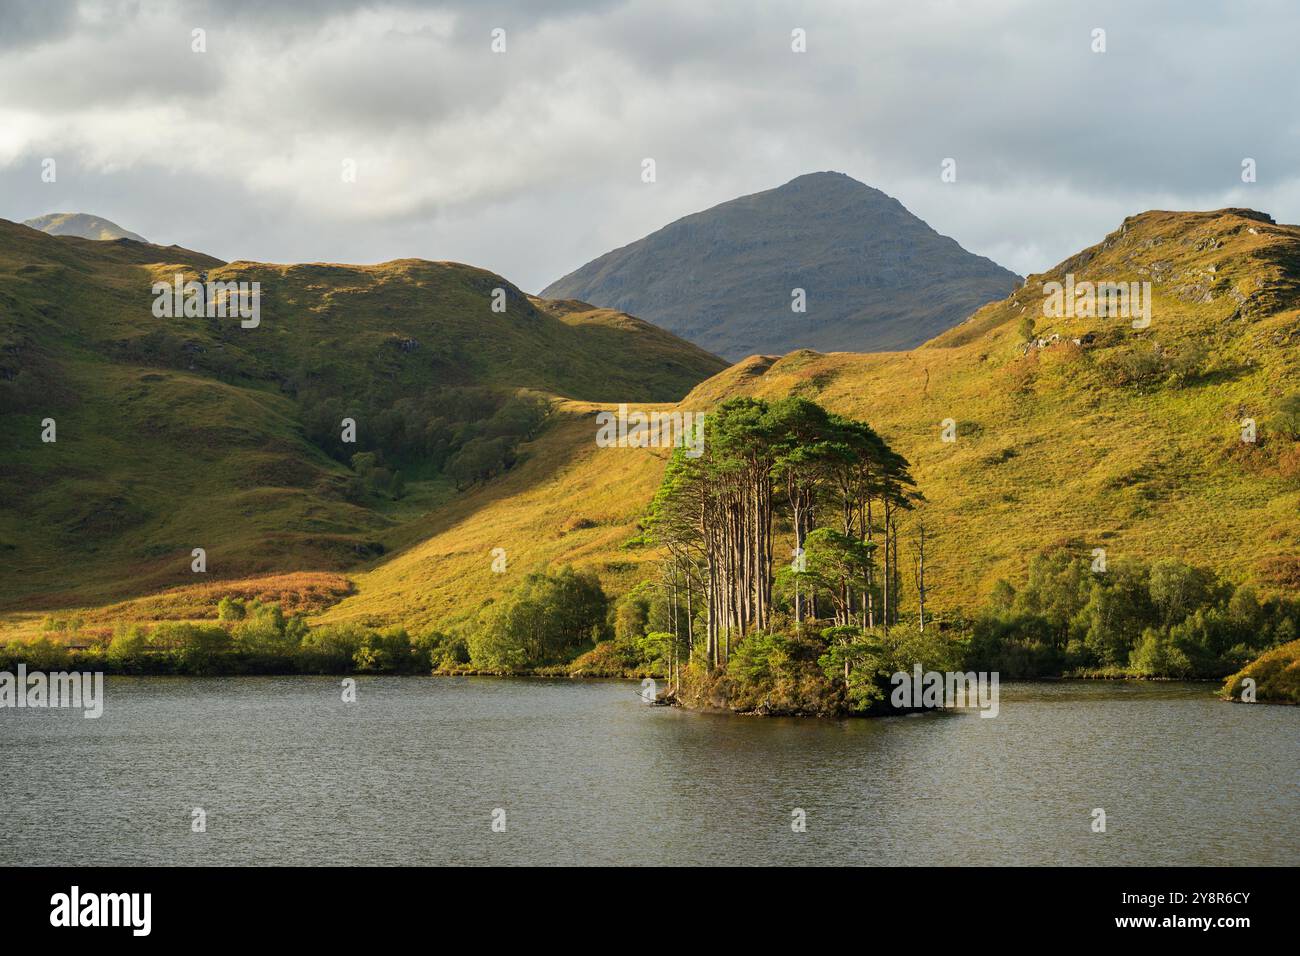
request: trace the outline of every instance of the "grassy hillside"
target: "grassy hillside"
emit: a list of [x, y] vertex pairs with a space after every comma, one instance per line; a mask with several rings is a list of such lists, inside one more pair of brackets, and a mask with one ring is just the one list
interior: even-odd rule
[[[512, 473], [449, 504], [412, 525], [410, 547], [354, 577], [357, 593], [329, 609], [320, 620], [385, 624], [400, 621], [414, 628], [450, 624], [470, 618], [484, 601], [497, 597], [529, 572], [558, 563], [596, 571], [609, 593], [620, 593], [650, 574], [651, 552], [622, 547], [636, 532], [636, 523], [658, 482], [668, 453], [660, 449], [600, 448], [595, 445], [595, 414], [605, 406], [567, 402], [556, 415], [558, 419], [529, 450], [528, 460]], [[495, 548], [505, 549], [506, 565], [503, 574], [492, 570]]]
[[[461, 385], [475, 402], [524, 389], [558, 398], [673, 400], [726, 363], [660, 330], [611, 312], [572, 305], [547, 309], [498, 276], [460, 264], [405, 260], [372, 266], [230, 264], [176, 247], [55, 237], [0, 220], [0, 426], [6, 442], [0, 465], [0, 609], [17, 610], [91, 605], [192, 583], [191, 550], [205, 547], [211, 578], [241, 578], [275, 571], [338, 571], [392, 549], [406, 522], [456, 494], [445, 479], [413, 462], [402, 462], [418, 479], [400, 501], [350, 493], [351, 469], [309, 438], [307, 421], [326, 404], [356, 417], [363, 440], [401, 414], [423, 426], [442, 423], [454, 444], [473, 411], [443, 423], [441, 403]], [[150, 286], [179, 272], [190, 278], [261, 283], [261, 325], [244, 329], [237, 318], [156, 318]], [[44, 419], [56, 420], [57, 442], [41, 441]], [[505, 312], [491, 310], [493, 289], [505, 289]]]
[[[752, 357], [702, 382], [676, 407], [699, 412], [730, 396], [800, 394], [870, 423], [913, 464], [933, 538], [927, 572], [935, 611], [974, 610], [1000, 577], [1022, 582], [1030, 556], [1058, 544], [1107, 550], [1108, 560], [1177, 556], [1269, 591], [1300, 592], [1300, 445], [1283, 416], [1284, 401], [1300, 389], [1300, 230], [1243, 209], [1203, 213], [1152, 212], [1129, 218], [1116, 232], [920, 349], [893, 354], [814, 353]], [[617, 379], [620, 363], [605, 363], [595, 400], [562, 400], [544, 432], [522, 448], [518, 467], [461, 495], [427, 493], [424, 503], [361, 510], [321, 492], [342, 468], [305, 451], [293, 458], [312, 470], [308, 481], [252, 484], [250, 461], [235, 469], [206, 447], [232, 427], [253, 428], [273, 449], [254, 451], [246, 435], [242, 454], [262, 455], [301, 445], [287, 399], [273, 383], [235, 385], [193, 372], [124, 368], [99, 412], [128, 425], [73, 477], [46, 470], [24, 487], [6, 462], [5, 487], [23, 490], [20, 508], [5, 508], [0, 536], [28, 564], [41, 565], [27, 513], [55, 514], [63, 534], [87, 528], [103, 553], [130, 560], [136, 594], [179, 580], [150, 572], [149, 548], [171, 541], [171, 567], [196, 535], [221, 529], [233, 543], [221, 559], [303, 572], [346, 568], [349, 590], [320, 588], [316, 621], [403, 622], [414, 628], [463, 620], [537, 567], [566, 563], [596, 571], [613, 594], [652, 576], [653, 551], [626, 545], [663, 472], [664, 450], [596, 447], [596, 412], [633, 393]], [[1150, 328], [1134, 329], [1127, 318], [1044, 319], [1042, 286], [1071, 272], [1078, 281], [1151, 281], [1154, 295]], [[176, 427], [168, 411], [187, 402], [213, 421], [167, 454], [170, 473], [150, 471], [126, 436]], [[519, 300], [539, 324], [649, 335], [638, 321], [572, 303]], [[78, 594], [127, 596], [113, 561], [78, 552], [86, 585]], [[46, 595], [28, 593], [24, 605], [32, 614], [62, 592], [57, 551], [44, 558]], [[93, 394], [92, 359], [61, 360], [79, 378], [66, 397]], [[362, 284], [381, 271], [464, 269], [398, 263], [354, 272]], [[1257, 421], [1258, 441], [1241, 442], [1241, 419]], [[326, 335], [331, 319], [301, 320], [302, 328]], [[193, 594], [182, 593], [168, 604], [198, 613]], [[142, 501], [158, 509], [148, 520], [130, 523]], [[385, 550], [357, 555], [355, 545], [372, 538]], [[940, 440], [945, 419], [956, 422], [956, 442]], [[506, 551], [506, 572], [491, 569], [495, 548]], [[19, 462], [40, 453], [29, 438], [20, 449]], [[1034, 343], [1024, 341], [1024, 318], [1035, 319]], [[300, 301], [340, 305], [325, 294]], [[41, 480], [68, 482], [56, 493]]]
[[[869, 355], [799, 351], [782, 358], [754, 356], [699, 385], [679, 406], [700, 411], [732, 395], [805, 395], [839, 412], [868, 420], [913, 463], [934, 541], [928, 574], [935, 609], [974, 609], [1000, 577], [1022, 582], [1030, 556], [1057, 544], [1107, 551], [1108, 559], [1177, 556], [1269, 590], [1300, 591], [1300, 447], [1277, 423], [1282, 400], [1300, 391], [1300, 228], [1272, 224], [1255, 212], [1229, 210], [1206, 213], [1150, 212], [1127, 220], [1119, 230], [926, 346], [910, 353]], [[463, 501], [442, 512], [420, 544], [356, 578], [358, 592], [328, 611], [325, 618], [424, 623], [462, 617], [532, 566], [564, 561], [595, 570], [617, 591], [650, 575], [646, 551], [622, 548], [663, 472], [662, 451], [594, 447], [594, 410], [571, 406], [572, 425], [552, 430], [536, 445], [537, 473], [523, 469], [498, 486], [483, 489], [484, 502]], [[1070, 272], [1080, 279], [1153, 282], [1151, 327], [1138, 331], [1124, 318], [1049, 320], [1042, 318], [1042, 284]], [[1025, 315], [1036, 318], [1035, 338], [1061, 337], [1042, 348], [1026, 344], [1018, 326]], [[504, 546], [512, 557], [507, 575], [491, 574], [489, 551]], [[1239, 440], [1244, 416], [1258, 420], [1258, 442]], [[942, 421], [955, 420], [957, 441], [941, 441]], [[905, 581], [904, 602], [914, 600]]]

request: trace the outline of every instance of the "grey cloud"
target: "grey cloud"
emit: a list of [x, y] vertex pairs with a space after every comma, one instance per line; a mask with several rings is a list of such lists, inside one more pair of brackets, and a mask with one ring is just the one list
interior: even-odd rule
[[76, 4], [70, 0], [49, 0], [43, 3], [34, 3], [29, 0], [0, 0], [0, 52], [8, 48], [31, 46], [64, 35], [72, 29], [76, 21]]
[[[97, 26], [60, 5], [19, 24], [0, 53], [0, 113], [18, 120], [0, 139], [0, 217], [20, 219], [61, 208], [96, 213], [158, 238], [229, 257], [370, 261], [406, 255], [459, 259], [494, 269], [531, 290], [688, 212], [819, 169], [840, 169], [892, 194], [941, 232], [1023, 274], [1046, 268], [1145, 208], [1253, 204], [1284, 220], [1300, 219], [1300, 126], [1290, 119], [1296, 78], [1292, 45], [1300, 13], [1279, 2], [1226, 7], [1103, 0], [1085, 5], [908, 3], [706, 4], [691, 0], [540, 4], [526, 2], [273, 4], [239, 1], [120, 7], [118, 25]], [[33, 178], [45, 155], [61, 156], [60, 203]], [[352, 191], [339, 187], [337, 169], [343, 156], [357, 157], [364, 175]], [[211, 31], [207, 59], [188, 54], [191, 25]], [[508, 30], [509, 53], [488, 53], [488, 31], [498, 25]], [[1260, 182], [1246, 187], [1238, 176], [1245, 155], [1259, 160]], [[648, 187], [637, 176], [643, 156], [656, 158], [660, 181]], [[788, 35], [795, 25], [808, 30], [808, 53], [792, 55]], [[153, 106], [177, 126], [173, 132], [140, 125]], [[939, 161], [957, 158], [958, 183], [939, 183]], [[1107, 29], [1107, 53], [1089, 52], [1092, 28]]]

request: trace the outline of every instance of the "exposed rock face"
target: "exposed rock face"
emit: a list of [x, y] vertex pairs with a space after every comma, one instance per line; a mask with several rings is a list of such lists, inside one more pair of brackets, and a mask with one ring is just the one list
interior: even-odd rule
[[[871, 351], [909, 349], [962, 321], [983, 304], [1002, 298], [1019, 286], [1020, 277], [939, 234], [889, 196], [838, 172], [803, 175], [776, 189], [742, 197], [679, 220], [628, 246], [612, 251], [546, 287], [545, 298], [574, 298], [637, 315], [732, 360], [759, 353], [783, 354], [802, 346], [822, 351]], [[805, 290], [806, 312], [791, 309], [794, 289]]]

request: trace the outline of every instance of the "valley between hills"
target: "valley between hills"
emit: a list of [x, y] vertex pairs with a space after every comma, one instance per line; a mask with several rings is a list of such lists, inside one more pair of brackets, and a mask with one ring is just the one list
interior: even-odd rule
[[[919, 519], [928, 527], [927, 612], [935, 622], [967, 620], [1007, 582], [1021, 588], [1035, 555], [1104, 551], [1111, 562], [1182, 559], [1269, 600], [1295, 601], [1300, 581], [1300, 230], [1248, 209], [1147, 213], [1130, 217], [1099, 241], [912, 351], [868, 353], [797, 351], [727, 362], [632, 316], [580, 302], [529, 297], [502, 278], [464, 265], [405, 260], [375, 266], [231, 264], [175, 247], [57, 238], [0, 222], [0, 417], [8, 445], [0, 471], [0, 640], [49, 634], [52, 619], [101, 640], [126, 623], [216, 620], [222, 598], [277, 604], [309, 625], [456, 631], [533, 574], [568, 566], [596, 577], [611, 603], [657, 579], [664, 551], [640, 529], [670, 457], [670, 449], [596, 446], [596, 414], [627, 402], [642, 410], [710, 412], [727, 400], [802, 398], [870, 425], [909, 465], [923, 498], [903, 520], [904, 536]], [[152, 320], [147, 306], [150, 283], [177, 273], [259, 282], [268, 291], [257, 331], [223, 320]], [[1043, 317], [1044, 284], [1069, 275], [1078, 281], [1151, 283], [1151, 325], [1141, 330], [1113, 316]], [[359, 465], [314, 435], [343, 413], [365, 430], [384, 416], [397, 451]], [[434, 420], [428, 408], [477, 402], [482, 410]], [[788, 525], [777, 522], [776, 564], [795, 546]], [[486, 465], [447, 467], [496, 440]], [[57, 444], [41, 443], [43, 419], [58, 420]], [[202, 579], [190, 568], [193, 547], [207, 553]], [[488, 307], [493, 289], [506, 289], [504, 313]], [[900, 574], [903, 603], [915, 603], [910, 575]]]

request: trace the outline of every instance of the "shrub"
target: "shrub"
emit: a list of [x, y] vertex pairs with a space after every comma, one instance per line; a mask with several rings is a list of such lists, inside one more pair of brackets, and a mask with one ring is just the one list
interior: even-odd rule
[[643, 675], [652, 669], [644, 666], [636, 649], [629, 643], [616, 639], [598, 642], [593, 649], [575, 659], [569, 667], [569, 673], [573, 676], [608, 677], [621, 677], [633, 673]]
[[411, 644], [408, 633], [402, 627], [391, 627], [381, 632], [370, 631], [365, 634], [353, 655], [353, 664], [359, 672], [382, 672], [403, 671], [409, 669], [412, 663]]
[[686, 694], [720, 694], [734, 711], [770, 714], [838, 714], [844, 711], [843, 693], [836, 684], [826, 678], [819, 661], [826, 651], [826, 643], [821, 637], [771, 631], [750, 633], [735, 645], [724, 676], [701, 681], [697, 668], [689, 668], [687, 685], [698, 685]]
[[284, 656], [296, 650], [305, 630], [305, 622], [300, 618], [295, 618], [294, 628], [290, 630], [279, 604], [265, 604], [255, 600], [245, 609], [240, 610], [245, 616], [235, 624], [231, 632], [236, 650], [247, 655]]
[[1138, 386], [1151, 384], [1162, 380], [1168, 372], [1168, 366], [1165, 358], [1154, 344], [1145, 343], [1118, 350], [1106, 356], [1097, 364], [1105, 381], [1112, 386]]
[[218, 603], [218, 620], [223, 621], [235, 621], [245, 619], [245, 606], [242, 600], [225, 595]]
[[107, 651], [107, 659], [115, 668], [130, 672], [142, 668], [145, 659], [149, 652], [149, 636], [144, 627], [138, 624], [127, 626], [120, 626], [116, 631]]
[[786, 637], [778, 633], [759, 632], [748, 634], [736, 647], [727, 666], [729, 676], [742, 683], [759, 684], [771, 682], [774, 668], [778, 669], [789, 660]]
[[470, 654], [464, 637], [460, 633], [449, 634], [432, 630], [415, 638], [412, 642], [412, 650], [414, 665], [418, 670], [451, 670], [470, 662]]
[[65, 645], [43, 636], [29, 641], [12, 641], [7, 645], [6, 654], [14, 664], [23, 663], [31, 670], [40, 670], [44, 671], [65, 669], [71, 657]]
[[617, 604], [614, 620], [614, 638], [630, 643], [637, 641], [646, 634], [649, 620], [649, 600], [643, 594], [643, 589], [639, 588], [630, 592]]
[[155, 627], [149, 638], [149, 644], [170, 654], [181, 673], [199, 675], [213, 672], [220, 657], [230, 652], [233, 646], [229, 632], [222, 625], [204, 625], [176, 622], [164, 622]]
[[1190, 677], [1193, 672], [1192, 664], [1183, 651], [1172, 642], [1167, 631], [1163, 628], [1147, 627], [1132, 655], [1131, 662], [1131, 669], [1139, 675], [1155, 677]]
[[638, 662], [646, 664], [661, 670], [666, 669], [672, 660], [674, 640], [674, 635], [668, 632], [652, 631], [633, 641]]
[[569, 566], [554, 574], [532, 573], [504, 599], [485, 607], [468, 639], [469, 650], [474, 664], [490, 669], [509, 670], [540, 666], [567, 659], [575, 650], [604, 636], [608, 602], [595, 574], [576, 572]]
[[1227, 679], [1223, 688], [1224, 696], [1240, 699], [1246, 677], [1256, 681], [1256, 700], [1261, 701], [1280, 702], [1300, 704], [1300, 641], [1294, 641], [1272, 649]]
[[1277, 597], [1262, 602], [1251, 587], [1223, 585], [1211, 572], [1171, 558], [1160, 561], [1148, 568], [1136, 562], [1116, 562], [1106, 573], [1090, 574], [1087, 560], [1060, 550], [1032, 559], [1028, 582], [1018, 593], [1008, 586], [1000, 587], [977, 620], [970, 647], [971, 660], [979, 669], [997, 670], [1012, 678], [1060, 675], [1065, 667], [1079, 670], [1099, 667], [1148, 676], [1216, 678], [1236, 669], [1261, 649], [1295, 638], [1295, 621], [1300, 614], [1295, 601]]
[[311, 673], [346, 673], [352, 669], [354, 656], [366, 637], [366, 629], [354, 624], [324, 625], [311, 629], [303, 639], [298, 658], [300, 667]]
[[1293, 441], [1300, 441], [1300, 392], [1294, 392], [1284, 397], [1279, 404], [1279, 409], [1273, 425], [1279, 433]]

